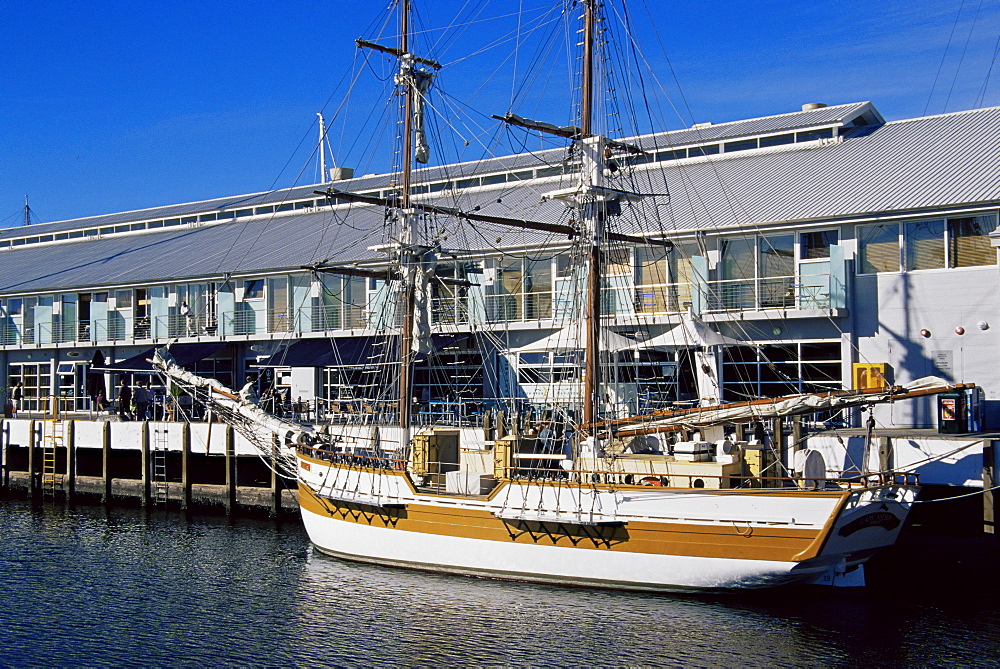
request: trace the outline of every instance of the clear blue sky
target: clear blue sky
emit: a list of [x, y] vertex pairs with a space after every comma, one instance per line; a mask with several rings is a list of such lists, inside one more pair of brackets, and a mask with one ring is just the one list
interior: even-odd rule
[[[309, 158], [318, 110], [333, 119], [333, 146], [343, 164], [358, 166], [371, 111], [359, 86], [346, 112], [335, 113], [356, 59], [355, 37], [377, 37], [376, 21], [388, 1], [194, 2], [45, 1], [0, 3], [0, 227], [20, 225], [26, 193], [37, 221], [46, 222], [266, 190], [317, 180]], [[806, 102], [843, 103], [870, 99], [889, 120], [1000, 104], [1000, 62], [996, 62], [1000, 22], [1000, 4], [993, 0], [794, 0], [634, 0], [630, 9], [635, 32], [669, 99], [660, 129], [674, 129], [702, 121], [719, 122], [794, 111]], [[509, 42], [460, 61], [460, 54], [477, 52], [516, 25], [511, 17], [487, 21], [525, 5], [536, 17], [552, 0], [493, 0], [480, 14], [467, 8], [462, 16], [471, 22], [435, 56], [452, 65], [440, 79], [457, 104], [466, 102], [487, 114], [508, 111], [511, 77], [481, 86], [482, 75], [511, 62]], [[463, 1], [415, 0], [425, 26], [448, 25]], [[360, 84], [375, 82], [385, 72], [378, 63], [360, 73]], [[389, 163], [364, 165], [363, 171], [384, 170]], [[368, 103], [383, 93], [375, 84]], [[569, 118], [546, 118], [560, 124]]]

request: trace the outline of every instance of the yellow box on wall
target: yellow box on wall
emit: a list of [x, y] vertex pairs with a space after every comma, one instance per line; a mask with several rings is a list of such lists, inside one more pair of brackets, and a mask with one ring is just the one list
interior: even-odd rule
[[856, 362], [852, 364], [852, 388], [857, 390], [880, 388], [891, 386], [890, 380], [889, 363], [882, 363]]

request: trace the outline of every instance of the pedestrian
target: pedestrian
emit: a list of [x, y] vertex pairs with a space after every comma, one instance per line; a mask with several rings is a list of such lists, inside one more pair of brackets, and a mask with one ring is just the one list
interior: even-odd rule
[[11, 391], [10, 399], [12, 400], [15, 414], [22, 409], [23, 391], [23, 386], [21, 381], [17, 381]]
[[119, 392], [117, 397], [118, 403], [118, 412], [119, 418], [123, 421], [131, 420], [130, 416], [131, 404], [133, 396], [132, 390], [129, 385], [127, 377], [123, 377], [121, 381]]
[[184, 322], [186, 335], [191, 336], [194, 334], [193, 317], [189, 306], [186, 301], [182, 301], [180, 309], [180, 313], [183, 318]]
[[149, 398], [148, 383], [144, 384], [141, 382], [137, 383], [133, 395], [133, 400], [135, 407], [135, 419], [141, 421], [145, 421], [147, 417], [147, 412], [149, 404]]

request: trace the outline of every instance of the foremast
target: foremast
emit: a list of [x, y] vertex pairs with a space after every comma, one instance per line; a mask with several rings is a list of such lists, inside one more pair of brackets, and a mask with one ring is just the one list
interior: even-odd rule
[[[402, 97], [403, 129], [399, 195], [395, 202], [398, 236], [394, 252], [401, 271], [400, 301], [402, 308], [402, 317], [398, 390], [398, 413], [401, 430], [401, 445], [408, 447], [411, 437], [412, 409], [412, 368], [417, 353], [423, 345], [417, 336], [417, 294], [424, 282], [420, 280], [422, 266], [429, 249], [419, 244], [417, 229], [418, 215], [411, 202], [413, 161], [428, 162], [423, 119], [423, 96], [433, 76], [429, 70], [417, 66], [422, 64], [438, 70], [441, 66], [436, 62], [410, 53], [410, 25], [411, 7], [410, 0], [401, 0], [399, 48], [388, 47], [357, 39], [357, 45], [397, 56], [398, 70], [394, 80]], [[415, 152], [415, 127], [419, 135]]]

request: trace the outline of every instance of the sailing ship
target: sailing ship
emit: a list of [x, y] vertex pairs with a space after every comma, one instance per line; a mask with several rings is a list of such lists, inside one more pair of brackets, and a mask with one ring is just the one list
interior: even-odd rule
[[[425, 161], [424, 97], [440, 64], [410, 51], [410, 1], [402, 0], [399, 43], [392, 47], [360, 40], [357, 45], [396, 57], [403, 132], [398, 188], [387, 196], [364, 195], [328, 188], [317, 192], [331, 200], [384, 208], [397, 227], [384, 249], [392, 263], [386, 270], [315, 263], [312, 271], [379, 279], [396, 292], [387, 324], [399, 321], [399, 331], [378, 342], [392, 354], [393, 404], [375, 410], [382, 422], [339, 419], [323, 424], [302, 422], [267, 412], [246, 395], [178, 367], [166, 347], [156, 352], [155, 365], [165, 376], [243, 434], [280, 473], [296, 481], [302, 518], [312, 544], [322, 553], [351, 560], [448, 573], [537, 582], [650, 591], [765, 587], [793, 583], [859, 584], [862, 564], [877, 550], [893, 544], [919, 491], [915, 474], [863, 471], [831, 477], [820, 453], [802, 448], [786, 472], [761, 426], [767, 419], [864, 407], [958, 389], [933, 378], [899, 388], [885, 383], [863, 390], [842, 390], [722, 403], [712, 353], [729, 342], [690, 311], [664, 341], [641, 342], [610, 330], [601, 312], [610, 245], [630, 244], [669, 252], [671, 241], [636, 228], [625, 231], [613, 225], [622, 210], [642, 198], [614, 175], [644, 152], [641, 146], [602, 135], [595, 129], [595, 56], [599, 21], [597, 0], [580, 0], [582, 46], [579, 126], [555, 126], [508, 113], [497, 120], [567, 141], [576, 173], [566, 185], [541, 195], [547, 207], [557, 202], [566, 208], [565, 222], [513, 220], [415, 198], [414, 161]], [[567, 275], [576, 302], [563, 310], [564, 327], [514, 353], [544, 352], [580, 369], [549, 381], [550, 392], [488, 413], [482, 424], [435, 423], [413, 389], [416, 361], [434, 347], [428, 310], [430, 285], [470, 286], [468, 278], [435, 276], [434, 268], [442, 237], [424, 237], [426, 216], [565, 235], [571, 242]], [[681, 339], [689, 344], [699, 398], [690, 407], [656, 407], [637, 414], [608, 362], [608, 351], [675, 345]], [[756, 423], [756, 434], [742, 434], [742, 426]]]

